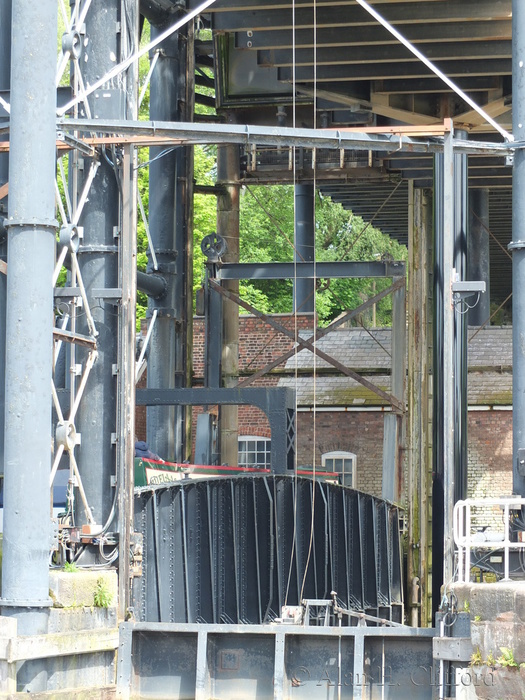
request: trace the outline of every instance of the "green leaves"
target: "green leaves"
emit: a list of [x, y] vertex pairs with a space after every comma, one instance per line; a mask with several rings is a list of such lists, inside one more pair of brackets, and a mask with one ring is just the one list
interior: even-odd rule
[[[240, 262], [280, 262], [294, 260], [294, 206], [293, 185], [253, 186], [242, 187], [240, 201]], [[385, 258], [406, 261], [407, 249], [328, 198], [317, 195], [315, 218], [316, 260], [321, 261], [371, 261]], [[335, 279], [317, 281], [316, 306], [320, 324], [325, 325], [349, 308], [357, 306], [369, 297], [387, 287], [391, 281], [380, 279]], [[246, 281], [243, 285], [244, 294], [256, 295], [259, 301], [255, 306], [264, 312], [284, 313], [292, 311], [292, 295], [293, 285], [291, 280], [275, 281]], [[391, 325], [391, 299], [387, 297], [376, 306], [376, 326]], [[369, 326], [372, 322], [372, 311], [369, 317], [361, 320]]]

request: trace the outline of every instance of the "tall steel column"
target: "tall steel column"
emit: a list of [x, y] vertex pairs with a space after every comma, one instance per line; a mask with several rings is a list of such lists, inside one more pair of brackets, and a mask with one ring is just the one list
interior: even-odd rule
[[[295, 259], [299, 262], [313, 262], [315, 258], [315, 192], [313, 184], [295, 184]], [[315, 311], [315, 280], [311, 278], [294, 280], [294, 311], [301, 313], [310, 313]]]
[[[77, 417], [77, 430], [81, 435], [82, 442], [78, 458], [78, 464], [88, 502], [97, 525], [105, 525], [111, 513], [115, 495], [116, 459], [115, 439], [117, 422], [117, 379], [116, 374], [118, 330], [118, 302], [105, 294], [105, 289], [118, 289], [119, 184], [117, 172], [116, 151], [108, 148], [100, 159], [100, 164], [79, 222], [83, 229], [83, 238], [77, 254], [89, 303], [98, 332], [97, 343], [98, 356], [86, 386]], [[121, 55], [121, 20], [121, 0], [92, 0], [85, 22], [85, 39], [80, 63], [85, 84], [92, 84], [112, 68]], [[88, 98], [93, 117], [123, 119], [126, 115], [126, 93], [122, 80], [115, 79]], [[92, 161], [87, 157], [75, 160], [72, 167], [77, 169], [81, 189], [89, 174]], [[77, 362], [85, 363], [85, 351], [77, 349]], [[88, 332], [84, 317], [80, 314], [79, 325], [82, 332]], [[83, 507], [79, 505], [77, 516], [81, 523], [85, 516]]]
[[434, 230], [433, 245], [434, 249], [433, 274], [433, 304], [432, 315], [433, 319], [432, 368], [432, 403], [433, 427], [432, 442], [433, 446], [432, 457], [432, 605], [435, 614], [440, 600], [440, 591], [443, 580], [443, 524], [444, 502], [444, 465], [443, 420], [444, 393], [443, 380], [443, 238], [444, 234], [443, 217], [444, 209], [443, 205], [444, 159], [442, 154], [437, 154], [434, 158], [434, 179], [433, 220]]
[[[512, 252], [513, 288], [513, 492], [525, 497], [525, 314], [525, 152], [522, 148], [515, 150], [513, 172], [512, 241], [508, 247]], [[525, 3], [521, 0], [512, 0], [512, 34], [513, 38], [512, 59], [513, 74], [512, 85], [513, 104], [512, 114], [514, 139], [519, 142], [525, 139]]]
[[[217, 198], [217, 232], [227, 241], [227, 251], [223, 258], [224, 262], [239, 262], [239, 167], [240, 157], [238, 145], [218, 145], [217, 156], [217, 179], [222, 191]], [[239, 351], [239, 306], [232, 301], [223, 299], [222, 370], [223, 386], [227, 388], [235, 386], [238, 381]], [[221, 463], [236, 466], [238, 462], [238, 407], [234, 405], [220, 407], [220, 445]], [[238, 294], [239, 281], [231, 280], [224, 283], [227, 289]]]
[[48, 559], [50, 530], [51, 405], [53, 307], [52, 280], [56, 231], [54, 182], [55, 174], [56, 100], [55, 88], [57, 4], [55, 0], [43, 0], [37, 3], [14, 0], [12, 11], [12, 34], [10, 195], [7, 225], [9, 232], [6, 339], [4, 525], [1, 605], [4, 614], [14, 613], [19, 619], [19, 633], [28, 634], [46, 631], [46, 615], [42, 609], [50, 604]]
[[454, 404], [454, 308], [452, 302], [452, 291], [454, 256], [454, 206], [455, 180], [453, 142], [453, 130], [445, 134], [444, 142], [443, 195], [443, 249], [442, 286], [443, 308], [443, 498], [444, 502], [443, 515], [443, 584], [448, 585], [452, 582], [454, 565], [453, 516], [454, 499], [456, 493], [455, 480], [456, 476], [454, 447], [456, 430]]
[[[187, 291], [191, 288], [192, 274], [189, 258], [191, 247], [189, 240], [191, 209], [191, 184], [188, 174], [192, 151], [188, 148], [179, 147], [160, 157], [163, 148], [150, 148], [149, 219], [151, 235], [159, 267], [158, 271], [166, 280], [166, 294], [160, 299], [149, 299], [148, 310], [149, 318], [156, 309], [157, 317], [150, 341], [147, 381], [148, 388], [181, 388], [187, 385], [188, 361], [188, 333], [191, 333], [191, 294]], [[159, 57], [151, 78], [150, 95], [150, 119], [171, 121], [192, 120], [192, 110], [187, 88], [187, 36], [182, 33], [174, 33], [158, 46]], [[180, 461], [186, 458], [186, 408], [179, 406], [166, 407], [147, 407], [147, 439], [152, 449], [163, 458]], [[151, 26], [151, 38], [158, 36], [164, 28]], [[154, 272], [151, 256], [147, 271]]]
[[[7, 93], [10, 87], [11, 53], [11, 0], [4, 0], [0, 5], [0, 91]], [[6, 312], [7, 284], [6, 276], [0, 270], [0, 426], [4, 426], [5, 374], [5, 334]], [[7, 215], [7, 195], [0, 194], [0, 262], [7, 262], [7, 232], [4, 225], [4, 221]], [[0, 155], [0, 190], [8, 181], [8, 154], [4, 153]], [[4, 431], [0, 429], [0, 475], [4, 470]], [[8, 121], [9, 117], [0, 105], [0, 123]]]
[[480, 326], [488, 322], [490, 315], [490, 257], [489, 234], [490, 223], [489, 218], [489, 189], [471, 189], [469, 193], [469, 208], [470, 206], [468, 245], [468, 279], [485, 281], [486, 287], [486, 292], [480, 295], [476, 305], [468, 311], [468, 323], [472, 326]]
[[[455, 484], [454, 501], [467, 498], [468, 457], [467, 450], [467, 421], [468, 409], [467, 386], [467, 324], [468, 316], [459, 307], [455, 309], [453, 318], [454, 326], [454, 445]], [[467, 280], [467, 253], [469, 210], [468, 175], [468, 156], [464, 154], [454, 154], [454, 221], [453, 266], [457, 280], [462, 281]], [[467, 132], [457, 130], [456, 137], [462, 139], [468, 139]]]

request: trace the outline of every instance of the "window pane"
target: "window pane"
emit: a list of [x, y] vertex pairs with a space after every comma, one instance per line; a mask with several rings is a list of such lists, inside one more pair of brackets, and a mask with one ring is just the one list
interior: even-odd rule
[[240, 437], [238, 443], [238, 460], [239, 466], [270, 468], [271, 440], [267, 438], [246, 438]]

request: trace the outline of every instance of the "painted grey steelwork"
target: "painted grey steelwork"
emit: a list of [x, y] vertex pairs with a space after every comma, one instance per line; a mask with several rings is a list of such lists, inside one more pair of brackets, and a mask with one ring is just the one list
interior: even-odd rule
[[[0, 4], [0, 94], [5, 94], [9, 91], [10, 85], [11, 57], [11, 20], [12, 0], [6, 0]], [[7, 280], [5, 275], [0, 272], [0, 426], [4, 426], [5, 386], [5, 336], [7, 289]], [[7, 232], [4, 225], [4, 220], [7, 215], [7, 197], [0, 198], [0, 261], [7, 263]], [[0, 153], [0, 188], [8, 182], [8, 169], [9, 157], [8, 153]], [[4, 471], [4, 431], [0, 427], [0, 476]], [[8, 122], [9, 117], [1, 105], [0, 108], [0, 127]]]
[[[56, 96], [55, 81], [57, 4], [55, 0], [43, 0], [37, 4], [14, 0], [12, 9], [11, 142], [9, 210], [7, 224], [9, 231], [6, 340], [4, 522], [1, 606], [4, 614], [16, 614], [23, 634], [43, 632], [48, 616], [37, 611], [49, 604], [50, 473], [51, 467], [51, 403], [53, 300], [52, 278], [54, 263], [56, 223], [54, 181], [55, 174]], [[28, 35], [34, 39], [28, 48]]]
[[205, 362], [204, 371], [204, 379], [205, 387], [210, 388], [221, 388], [222, 366], [222, 354], [216, 349], [222, 347], [223, 325], [223, 298], [214, 290], [209, 286], [208, 281], [216, 278], [215, 264], [209, 263], [206, 268], [204, 292], [205, 306], [205, 339], [204, 358]]
[[[315, 205], [315, 190], [313, 184], [296, 184], [294, 190], [295, 214], [295, 227], [294, 258], [295, 262], [313, 262], [315, 258], [315, 223], [314, 219]], [[294, 278], [294, 302], [293, 307], [295, 312], [304, 313], [312, 313], [315, 309], [315, 280], [310, 278]]]
[[[467, 314], [460, 304], [454, 307], [454, 336], [453, 340], [454, 354], [454, 461], [455, 477], [454, 502], [467, 497], [468, 460], [467, 447], [467, 413], [468, 409], [467, 390]], [[454, 224], [453, 267], [455, 271], [455, 281], [463, 281], [467, 279], [467, 254], [469, 211], [468, 170], [467, 154], [454, 154]], [[469, 136], [465, 131], [459, 131], [455, 134], [463, 140]]]
[[[148, 317], [157, 311], [157, 317], [151, 336], [148, 358], [147, 384], [150, 389], [186, 387], [187, 360], [188, 304], [188, 274], [191, 280], [188, 264], [188, 215], [191, 205], [187, 173], [187, 148], [175, 146], [150, 148], [149, 189], [149, 222], [152, 241], [161, 274], [166, 282], [165, 295], [159, 298], [150, 297], [148, 304]], [[184, 34], [176, 32], [166, 39], [156, 48], [158, 59], [151, 78], [150, 91], [150, 119], [155, 120], [179, 121], [186, 117], [186, 62], [187, 40]], [[147, 440], [153, 451], [165, 458], [181, 462], [185, 457], [185, 407], [150, 407], [147, 411]], [[164, 27], [151, 26], [151, 40], [162, 34]], [[153, 272], [153, 261], [149, 250], [148, 271]]]
[[166, 293], [167, 284], [165, 278], [159, 274], [148, 274], [137, 270], [137, 286], [139, 290], [156, 299], [161, 299]]
[[[98, 358], [92, 370], [78, 411], [76, 428], [82, 439], [77, 461], [85, 492], [96, 523], [103, 526], [110, 516], [115, 498], [116, 451], [113, 436], [116, 432], [117, 418], [117, 379], [113, 369], [117, 362], [118, 320], [118, 301], [94, 295], [95, 289], [118, 288], [118, 241], [117, 236], [119, 224], [119, 177], [116, 150], [108, 148], [104, 152], [79, 222], [84, 234], [78, 253], [79, 264], [93, 317], [98, 330], [97, 345]], [[84, 82], [90, 84], [108, 71], [121, 53], [121, 41], [116, 29], [121, 21], [123, 30], [127, 31], [126, 19], [120, 13], [121, 4], [119, 0], [92, 0], [85, 22], [86, 36], [80, 61]], [[126, 93], [122, 80], [109, 84], [89, 98], [91, 113], [96, 118], [126, 118]], [[91, 159], [86, 156], [78, 165], [80, 188], [89, 175]], [[88, 333], [85, 317], [79, 316], [78, 331]], [[76, 516], [79, 522], [85, 522], [84, 510], [80, 503]], [[87, 352], [79, 348], [76, 362], [85, 362]]]
[[432, 413], [433, 417], [432, 428], [432, 458], [433, 462], [432, 469], [433, 474], [432, 493], [432, 611], [436, 612], [441, 600], [440, 588], [443, 582], [443, 520], [444, 498], [444, 449], [443, 416], [444, 397], [443, 360], [443, 245], [444, 228], [443, 213], [444, 158], [442, 154], [434, 156], [434, 197], [433, 206], [434, 240], [434, 268], [433, 273], [434, 283], [432, 316], [433, 314], [432, 371], [433, 375], [432, 394]]
[[143, 622], [127, 622], [120, 627], [118, 690], [125, 697], [161, 697], [170, 700], [188, 697], [203, 700], [212, 697], [218, 700], [269, 698], [276, 700], [357, 700], [366, 697], [393, 700], [431, 700], [439, 684], [439, 677], [432, 660], [432, 641], [436, 634], [435, 630], [400, 627], [388, 629], [377, 627], [312, 627], [297, 625], [201, 625]]
[[208, 387], [200, 389], [187, 388], [179, 389], [139, 389], [136, 393], [136, 404], [150, 406], [191, 405], [254, 405], [261, 409], [268, 417], [271, 433], [271, 466], [273, 473], [286, 473], [294, 467], [295, 445], [295, 401], [294, 392], [287, 388], [274, 387], [244, 388], [226, 388]]
[[443, 156], [443, 250], [442, 283], [443, 309], [443, 485], [444, 489], [443, 528], [444, 545], [443, 552], [443, 583], [447, 585], [453, 580], [454, 566], [453, 517], [455, 486], [454, 441], [455, 437], [454, 412], [454, 353], [453, 349], [454, 327], [454, 308], [452, 302], [452, 281], [454, 258], [454, 182], [455, 176], [454, 161], [453, 136], [451, 132], [445, 136]]
[[[406, 416], [404, 411], [397, 411], [384, 415], [382, 482], [382, 498], [397, 503], [401, 502], [403, 491], [403, 458], [406, 440]], [[391, 393], [400, 403], [404, 410], [406, 403], [406, 364], [407, 360], [406, 287], [404, 284], [392, 294], [392, 340], [391, 363]]]
[[286, 279], [319, 277], [324, 278], [371, 277], [400, 277], [405, 276], [406, 265], [403, 261], [385, 262], [376, 261], [370, 262], [318, 262], [314, 267], [314, 263], [255, 263], [225, 264], [218, 267], [217, 274], [217, 279], [223, 280], [230, 279]]
[[[217, 197], [217, 234], [225, 241], [226, 249], [220, 260], [229, 263], [239, 263], [239, 234], [240, 202], [239, 165], [240, 155], [238, 146], [221, 144], [217, 148], [217, 186], [219, 190]], [[212, 338], [206, 352], [221, 353], [221, 362], [222, 386], [229, 388], [236, 386], [239, 380], [239, 306], [228, 298], [222, 298], [223, 311], [222, 316], [222, 342]], [[219, 444], [219, 463], [236, 466], [238, 462], [238, 406], [221, 406], [219, 410], [219, 427], [220, 431]], [[223, 286], [232, 293], [239, 294], [239, 282], [236, 280], [229, 280]]]
[[[489, 322], [490, 314], [490, 248], [489, 229], [490, 225], [489, 212], [489, 190], [473, 188], [469, 192], [469, 218], [468, 254], [467, 267], [469, 280], [480, 280], [486, 283], [486, 292], [480, 295], [474, 307], [468, 310], [468, 325], [473, 326], [480, 326]], [[476, 298], [474, 297], [467, 301], [476, 302]]]
[[[356, 133], [334, 129], [318, 130], [303, 128], [277, 127], [253, 125], [218, 124], [179, 122], [176, 127], [171, 122], [126, 121], [111, 119], [99, 120], [58, 118], [56, 127], [67, 133], [77, 131], [83, 133], [97, 131], [101, 133], [118, 134], [146, 139], [155, 136], [173, 139], [175, 146], [179, 143], [234, 143], [246, 145], [293, 146], [312, 148], [354, 150], [358, 149], [377, 151], [405, 150], [414, 153], [441, 153], [443, 149], [443, 137], [419, 138], [393, 133], [374, 134], [360, 132]], [[517, 144], [454, 139], [454, 151], [460, 153], [505, 156], [514, 153]]]
[[[281, 616], [282, 605], [299, 605], [303, 599], [331, 599], [334, 590], [341, 608], [398, 623], [403, 622], [402, 569], [398, 507], [383, 500], [327, 481], [293, 475], [242, 475], [230, 477], [189, 479], [137, 489], [135, 500], [135, 528], [144, 538], [143, 575], [134, 581], [133, 606], [138, 620], [152, 622], [179, 622], [265, 624]], [[352, 625], [352, 617], [345, 617], [340, 624]]]
[[[525, 449], [525, 347], [523, 341], [525, 334], [525, 150], [516, 150], [514, 158], [513, 176], [512, 225], [512, 241], [508, 248], [512, 251], [513, 365], [513, 492], [521, 496], [525, 496], [525, 462], [519, 458], [519, 451]], [[525, 4], [519, 0], [512, 0], [512, 32], [513, 40], [512, 56], [513, 68], [512, 79], [513, 107], [512, 113], [514, 138], [519, 141], [525, 139]]]

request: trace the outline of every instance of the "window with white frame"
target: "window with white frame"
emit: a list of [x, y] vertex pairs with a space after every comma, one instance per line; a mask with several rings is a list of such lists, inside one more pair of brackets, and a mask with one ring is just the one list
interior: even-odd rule
[[355, 488], [356, 484], [356, 454], [344, 451], [333, 451], [322, 454], [322, 466], [325, 472], [335, 472], [339, 474], [340, 482], [343, 485]]
[[238, 441], [238, 465], [244, 467], [253, 467], [270, 468], [271, 462], [271, 442], [270, 438], [255, 436], [239, 436]]

